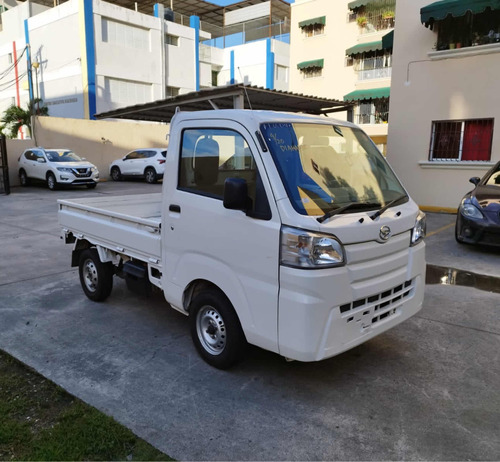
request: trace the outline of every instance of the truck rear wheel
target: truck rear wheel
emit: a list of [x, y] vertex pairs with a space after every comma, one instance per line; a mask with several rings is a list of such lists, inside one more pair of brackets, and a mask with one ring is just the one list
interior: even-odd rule
[[114, 272], [112, 263], [102, 263], [95, 248], [83, 250], [79, 260], [79, 273], [81, 285], [84, 292], [88, 298], [94, 301], [103, 301], [110, 295], [113, 285], [113, 276]]
[[220, 369], [228, 369], [243, 357], [247, 344], [240, 322], [229, 300], [220, 292], [214, 289], [210, 289], [202, 292], [196, 296], [190, 305], [190, 324], [192, 340], [200, 356], [209, 364]]

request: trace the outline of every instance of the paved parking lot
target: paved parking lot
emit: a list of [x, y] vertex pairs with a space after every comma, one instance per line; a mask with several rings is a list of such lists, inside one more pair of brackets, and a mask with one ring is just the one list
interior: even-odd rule
[[[96, 190], [70, 190], [51, 192], [42, 187], [13, 188], [11, 196], [0, 196], [0, 347], [75, 395], [108, 414], [169, 455], [182, 460], [498, 460], [500, 452], [500, 360], [500, 294], [461, 286], [427, 285], [424, 309], [409, 321], [359, 347], [337, 357], [317, 363], [286, 362], [279, 356], [253, 347], [244, 363], [226, 373], [212, 368], [199, 359], [191, 343], [186, 318], [168, 307], [159, 293], [146, 298], [128, 292], [123, 282], [117, 278], [113, 294], [105, 303], [95, 304], [83, 295], [76, 270], [70, 267], [71, 248], [59, 239], [56, 199], [105, 194], [134, 194], [160, 190], [161, 184], [101, 183]], [[428, 262], [500, 277], [500, 253], [460, 246], [453, 241], [453, 215], [429, 214]]]

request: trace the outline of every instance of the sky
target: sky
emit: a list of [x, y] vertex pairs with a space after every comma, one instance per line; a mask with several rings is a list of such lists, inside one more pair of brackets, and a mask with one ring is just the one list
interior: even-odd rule
[[[225, 6], [237, 3], [242, 0], [206, 0], [209, 1], [211, 3], [213, 3], [220, 6]], [[287, 1], [288, 3], [292, 3], [295, 1], [293, 0], [284, 0]]]

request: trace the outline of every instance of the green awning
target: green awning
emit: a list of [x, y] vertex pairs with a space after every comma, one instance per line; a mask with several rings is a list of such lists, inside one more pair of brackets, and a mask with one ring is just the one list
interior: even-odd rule
[[323, 68], [324, 64], [324, 59], [315, 59], [317, 60], [313, 60], [302, 62], [297, 64], [297, 68], [299, 69], [314, 68]]
[[459, 17], [464, 15], [469, 11], [475, 14], [483, 12], [489, 7], [493, 10], [500, 10], [500, 0], [439, 0], [420, 9], [421, 18], [421, 22], [427, 26], [435, 21], [445, 19], [448, 15], [452, 15], [454, 17]]
[[302, 28], [309, 26], [318, 24], [322, 25], [326, 25], [326, 16], [320, 16], [322, 17], [318, 17], [306, 20], [299, 22], [299, 27]]
[[390, 95], [390, 87], [382, 87], [384, 88], [369, 89], [361, 90], [357, 90], [349, 93], [344, 96], [344, 101], [366, 100], [371, 99], [384, 98], [388, 98]]
[[349, 56], [362, 53], [371, 51], [382, 50], [383, 48], [382, 40], [378, 40], [373, 42], [358, 44], [347, 49], [346, 51], [346, 55]]
[[393, 48], [394, 36], [394, 30], [392, 30], [392, 31], [386, 34], [382, 37], [382, 46], [384, 50], [392, 49]]
[[355, 0], [348, 3], [348, 8], [352, 10], [368, 4], [379, 0]]

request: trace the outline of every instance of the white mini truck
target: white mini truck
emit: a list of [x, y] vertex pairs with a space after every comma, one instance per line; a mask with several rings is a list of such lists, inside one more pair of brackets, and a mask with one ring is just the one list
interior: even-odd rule
[[170, 306], [189, 316], [192, 340], [203, 359], [217, 368], [227, 368], [241, 358], [247, 342], [298, 361], [318, 361], [350, 349], [401, 323], [422, 309], [425, 275], [425, 218], [368, 136], [355, 125], [325, 117], [249, 110], [215, 110], [195, 112], [178, 112], [172, 119], [162, 194], [59, 200], [59, 220], [65, 242], [73, 244], [72, 266], [78, 266], [83, 291], [91, 300], [102, 301], [111, 294], [114, 275], [125, 277], [128, 283], [160, 288]]

